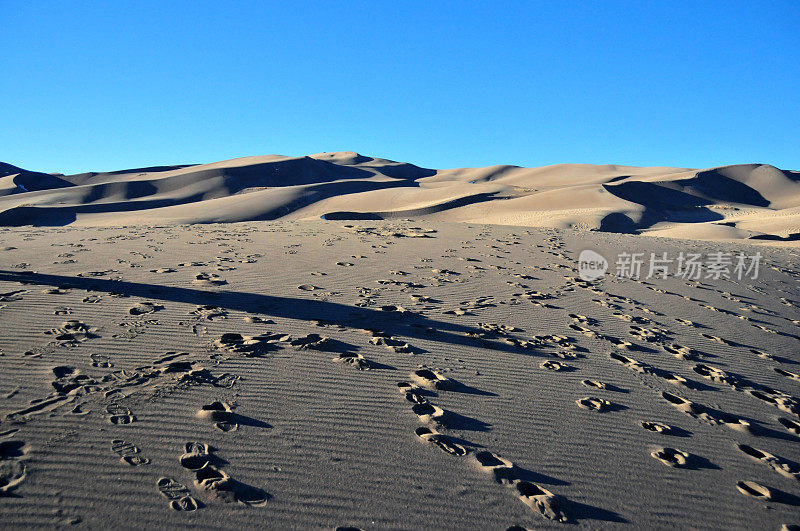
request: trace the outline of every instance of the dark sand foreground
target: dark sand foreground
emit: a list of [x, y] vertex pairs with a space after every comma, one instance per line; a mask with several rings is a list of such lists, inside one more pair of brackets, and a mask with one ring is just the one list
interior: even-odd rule
[[[547, 229], [424, 221], [272, 222], [178, 226], [12, 228], [0, 230], [0, 517], [3, 527], [76, 525], [92, 528], [201, 527], [479, 529], [558, 527], [564, 521], [583, 527], [769, 529], [800, 522], [800, 354], [800, 265], [793, 249]], [[763, 255], [758, 279], [578, 279], [576, 259], [588, 247], [613, 261], [619, 252], [725, 252]]]

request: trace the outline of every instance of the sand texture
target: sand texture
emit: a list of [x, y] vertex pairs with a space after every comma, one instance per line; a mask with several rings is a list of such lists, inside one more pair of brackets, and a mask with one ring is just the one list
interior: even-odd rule
[[[49, 226], [0, 228], [0, 526], [73, 526], [91, 528], [314, 528], [493, 529], [550, 527], [768, 529], [800, 523], [800, 264], [793, 248], [469, 222], [576, 225], [594, 228], [610, 217], [627, 216], [649, 234], [684, 230], [683, 215], [697, 215], [711, 237], [788, 236], [797, 192], [796, 174], [765, 166], [726, 167], [707, 171], [610, 167], [494, 168], [435, 172], [379, 160], [339, 154], [301, 158], [266, 157], [191, 167], [51, 178], [39, 191], [17, 191], [29, 172], [5, 176], [1, 219]], [[577, 278], [577, 254], [589, 247], [610, 258], [621, 252], [762, 252], [758, 279], [622, 279], [609, 276], [590, 283]], [[324, 213], [355, 212], [406, 217], [411, 209], [419, 220], [319, 220]], [[294, 172], [294, 185], [250, 180], [254, 171]], [[649, 225], [668, 210], [661, 200], [685, 205], [680, 215]], [[182, 225], [176, 223], [276, 219], [280, 221]], [[742, 216], [730, 227], [713, 220]]]

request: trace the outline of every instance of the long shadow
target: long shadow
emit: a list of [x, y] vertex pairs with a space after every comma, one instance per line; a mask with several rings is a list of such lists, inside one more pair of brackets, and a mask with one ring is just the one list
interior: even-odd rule
[[754, 235], [749, 237], [748, 239], [758, 240], [781, 241], [796, 241], [800, 240], [800, 232], [796, 233], [791, 233], [785, 237], [782, 237], [778, 235], [770, 234]]
[[255, 418], [243, 415], [236, 413], [232, 413], [230, 421], [239, 425], [255, 427], [262, 428], [272, 428], [273, 426], [268, 423]]
[[628, 520], [615, 512], [598, 507], [570, 500], [568, 502], [572, 518], [577, 521], [584, 520], [593, 520], [622, 523], [628, 523]]
[[391, 365], [385, 364], [370, 359], [366, 361], [368, 361], [369, 369], [380, 370], [397, 370], [397, 368]]
[[465, 431], [478, 431], [482, 432], [490, 430], [491, 424], [479, 420], [475, 418], [457, 413], [451, 410], [447, 410], [447, 413], [443, 423], [447, 428]]
[[515, 465], [513, 469], [513, 473], [516, 479], [527, 481], [534, 483], [540, 483], [559, 486], [564, 485], [569, 485], [569, 482], [537, 472], [532, 471]]
[[779, 503], [796, 506], [800, 506], [800, 497], [786, 492], [773, 487], [769, 487], [772, 492], [772, 501]]
[[691, 454], [688, 459], [685, 468], [692, 470], [708, 469], [713, 470], [718, 470], [722, 468], [712, 462], [706, 458], [695, 454]]
[[[476, 347], [476, 341], [466, 335], [481, 333], [480, 329], [450, 322], [433, 320], [419, 315], [398, 318], [388, 312], [324, 301], [250, 293], [227, 291], [207, 291], [200, 289], [168, 286], [95, 278], [87, 278], [29, 272], [0, 270], [0, 281], [52, 286], [120, 294], [142, 298], [200, 305], [214, 305], [230, 310], [262, 313], [277, 317], [313, 322], [319, 320], [356, 328], [380, 328], [394, 335], [431, 340], [472, 348]], [[483, 345], [495, 350], [518, 354], [524, 353], [519, 348], [509, 344], [483, 340]]]
[[484, 391], [474, 387], [465, 384], [459, 381], [454, 379], [450, 379], [452, 385], [446, 389], [447, 391], [468, 394], [486, 396], [497, 396], [497, 394], [488, 391]]

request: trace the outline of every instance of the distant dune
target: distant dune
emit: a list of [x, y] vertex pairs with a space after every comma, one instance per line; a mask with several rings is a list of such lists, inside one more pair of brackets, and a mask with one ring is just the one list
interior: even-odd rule
[[769, 165], [747, 164], [704, 169], [575, 164], [562, 164], [537, 168], [506, 166], [434, 170], [345, 151], [300, 157], [269, 156], [247, 157], [208, 164], [153, 167], [102, 173], [67, 175], [39, 173], [0, 163], [0, 226], [22, 226], [182, 224], [287, 219], [320, 219], [353, 220], [419, 218], [433, 220], [566, 228], [709, 240], [744, 239], [788, 241], [800, 239], [800, 172], [782, 170]]

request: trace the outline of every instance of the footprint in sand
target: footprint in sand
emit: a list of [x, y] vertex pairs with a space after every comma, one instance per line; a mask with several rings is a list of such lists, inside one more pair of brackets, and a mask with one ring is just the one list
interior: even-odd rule
[[216, 428], [224, 432], [234, 431], [238, 429], [238, 425], [235, 421], [236, 415], [232, 410], [231, 406], [225, 402], [220, 401], [216, 401], [209, 404], [203, 405], [196, 415], [201, 419], [213, 421]]
[[625, 366], [627, 368], [635, 372], [643, 374], [647, 372], [646, 366], [634, 359], [617, 353], [612, 352], [609, 355], [610, 358]]
[[104, 355], [98, 354], [90, 354], [91, 363], [92, 367], [101, 368], [109, 368], [113, 367], [113, 363], [111, 361], [110, 357]]
[[19, 301], [23, 299], [22, 294], [27, 292], [27, 290], [18, 290], [2, 293], [0, 293], [0, 302], [4, 302]]
[[201, 469], [210, 462], [213, 458], [211, 454], [212, 449], [208, 444], [200, 442], [187, 442], [184, 447], [185, 451], [179, 458], [180, 465], [188, 470], [195, 471]]
[[157, 269], [154, 269], [150, 270], [151, 273], [164, 274], [177, 272], [177, 270], [172, 268], [161, 268]]
[[735, 387], [738, 383], [736, 379], [721, 369], [702, 364], [696, 364], [692, 369], [694, 372], [707, 379], [714, 382], [724, 384]]
[[96, 386], [98, 382], [86, 375], [80, 374], [78, 370], [74, 367], [66, 366], [58, 366], [51, 369], [55, 378], [51, 384], [56, 391], [61, 394], [66, 394], [76, 389], [86, 386]]
[[303, 291], [312, 291], [320, 289], [322, 289], [314, 285], [308, 284], [299, 285], [297, 289], [299, 289]]
[[164, 308], [163, 306], [154, 303], [148, 302], [143, 302], [137, 304], [128, 310], [131, 315], [143, 315], [153, 313], [160, 310]]
[[800, 381], [800, 375], [782, 369], [778, 367], [774, 367], [773, 370], [777, 373], [788, 378], [796, 381]]
[[701, 333], [700, 335], [705, 338], [711, 341], [718, 343], [729, 345], [731, 345], [731, 343], [727, 340], [723, 338], [709, 334], [705, 333]]
[[767, 452], [744, 444], [739, 444], [737, 448], [754, 460], [762, 463], [768, 466], [781, 475], [788, 478], [800, 480], [800, 469], [783, 459]]
[[62, 323], [61, 328], [52, 329], [44, 333], [47, 335], [52, 335], [58, 341], [63, 344], [76, 344], [91, 339], [99, 337], [95, 332], [96, 328], [91, 328], [85, 323], [79, 320], [70, 320]]
[[224, 319], [227, 315], [227, 311], [219, 307], [211, 305], [202, 305], [197, 307], [188, 314], [193, 315], [205, 320]]
[[410, 294], [410, 297], [415, 304], [439, 304], [443, 301], [431, 297], [419, 294]]
[[401, 313], [401, 314], [410, 312], [408, 310], [400, 306], [396, 305], [383, 305], [385, 306], [380, 306], [381, 311], [396, 313]]
[[390, 350], [397, 353], [413, 354], [418, 351], [408, 343], [394, 338], [384, 333], [378, 331], [370, 330], [368, 332], [375, 334], [370, 340], [370, 344], [384, 346]]
[[271, 498], [269, 494], [258, 488], [244, 484], [233, 479], [224, 471], [208, 463], [194, 472], [195, 476], [194, 484], [197, 488], [204, 490], [215, 497], [225, 502], [236, 502], [250, 506], [262, 506]]
[[364, 358], [361, 354], [349, 352], [340, 353], [337, 357], [333, 358], [335, 362], [348, 364], [360, 370], [367, 370], [371, 369], [369, 361]]
[[567, 365], [557, 361], [552, 360], [548, 360], [543, 362], [539, 365], [540, 368], [552, 371], [567, 371], [573, 369], [574, 367]]
[[774, 356], [768, 353], [761, 351], [757, 349], [750, 349], [751, 352], [759, 357], [773, 361], [775, 361], [775, 360]]
[[649, 374], [663, 379], [672, 384], [680, 386], [687, 387], [688, 380], [680, 376], [662, 369], [658, 369], [648, 364], [640, 362], [632, 358], [613, 352], [608, 355], [616, 361], [632, 371], [642, 374]]
[[227, 282], [217, 275], [212, 273], [203, 272], [196, 275], [193, 282], [200, 285], [209, 286], [219, 286], [227, 284]]
[[420, 404], [427, 403], [427, 399], [423, 395], [423, 390], [415, 384], [408, 382], [398, 382], [397, 386], [400, 392], [404, 393], [406, 400], [414, 404]]
[[136, 421], [136, 418], [128, 408], [118, 403], [111, 403], [106, 407], [106, 411], [109, 415], [108, 420], [111, 424], [122, 425], [130, 424]]
[[444, 311], [443, 313], [448, 315], [465, 316], [471, 316], [476, 315], [473, 313], [463, 309], [457, 308], [458, 309]]
[[547, 354], [560, 359], [576, 359], [584, 357], [583, 355], [573, 351], [569, 350], [558, 350], [560, 351], [548, 352]]
[[4, 438], [9, 437], [13, 435], [19, 431], [19, 428], [11, 428], [11, 429], [0, 431], [0, 438]]
[[593, 330], [587, 328], [575, 323], [572, 323], [567, 326], [571, 329], [585, 336], [590, 338], [599, 337], [599, 334]]
[[197, 510], [200, 504], [191, 496], [188, 488], [184, 485], [171, 478], [166, 477], [162, 477], [156, 483], [158, 490], [164, 497], [170, 500], [169, 505], [171, 509], [178, 511], [184, 511], [188, 512]]
[[768, 501], [772, 499], [772, 493], [769, 488], [753, 481], [746, 481], [742, 480], [737, 482], [736, 487], [738, 491], [745, 495], [764, 501]]
[[246, 316], [243, 318], [246, 323], [255, 324], [276, 324], [273, 320], [260, 317], [261, 316]]
[[586, 387], [600, 389], [606, 389], [608, 385], [603, 382], [597, 381], [595, 380], [585, 379], [580, 382], [580, 383]]
[[559, 499], [551, 492], [536, 484], [526, 481], [518, 481], [513, 484], [518, 497], [533, 510], [544, 518], [560, 522], [567, 522], [569, 519], [566, 512]]
[[448, 454], [460, 457], [467, 454], [468, 450], [459, 444], [455, 443], [450, 437], [441, 434], [432, 428], [426, 427], [420, 427], [415, 430], [415, 434], [424, 442], [437, 447]]
[[110, 275], [114, 273], [119, 273], [119, 271], [114, 269], [106, 269], [108, 270], [95, 271], [91, 271], [83, 273], [79, 273], [77, 276], [82, 278], [97, 277], [105, 277]]
[[456, 386], [454, 381], [436, 372], [429, 369], [418, 369], [411, 373], [411, 379], [420, 386], [432, 390], [446, 390], [451, 389]]
[[696, 358], [699, 353], [693, 349], [689, 347], [683, 346], [676, 343], [670, 344], [661, 344], [662, 349], [679, 359], [684, 360], [692, 360]]
[[22, 458], [26, 456], [29, 450], [29, 448], [25, 442], [14, 440], [6, 441], [0, 442], [0, 461], [18, 458]]
[[25, 464], [15, 459], [0, 459], [0, 496], [6, 495], [19, 486], [26, 479], [26, 468]]
[[84, 416], [90, 414], [92, 410], [83, 409], [87, 402], [83, 402], [76, 405], [72, 408], [68, 414], [65, 414], [65, 416], [71, 415], [78, 416]]
[[196, 487], [203, 490], [214, 491], [218, 492], [227, 490], [231, 485], [231, 480], [229, 475], [222, 470], [207, 463], [195, 471], [195, 482]]
[[290, 344], [300, 350], [305, 350], [309, 349], [313, 350], [328, 351], [332, 349], [334, 342], [330, 338], [314, 333], [312, 333], [289, 341]]
[[497, 336], [506, 336], [512, 332], [519, 331], [519, 329], [513, 326], [494, 323], [484, 323], [482, 322], [477, 324], [481, 329], [486, 331]]
[[497, 483], [510, 484], [517, 479], [515, 467], [514, 463], [490, 451], [479, 451], [472, 454], [471, 457], [475, 464], [483, 471], [491, 475]]
[[416, 414], [422, 423], [442, 424], [446, 416], [445, 410], [425, 400], [424, 402], [416, 403], [412, 407], [412, 412]]
[[[756, 398], [772, 405], [782, 411], [800, 416], [800, 400], [779, 390], [764, 388], [763, 390], [747, 389], [746, 393]], [[733, 386], [735, 390], [738, 387]]]
[[635, 325], [631, 325], [630, 328], [629, 333], [641, 340], [649, 342], [663, 342], [669, 336], [670, 332], [663, 329], [655, 328], [648, 329]]
[[604, 340], [605, 339], [617, 348], [630, 350], [633, 346], [633, 344], [625, 340], [609, 336], [604, 336]]
[[661, 392], [663, 398], [677, 409], [692, 417], [714, 424], [723, 425], [731, 429], [744, 433], [751, 433], [751, 426], [749, 422], [730, 414], [715, 410], [665, 391]]
[[796, 435], [800, 436], [800, 423], [789, 419], [783, 418], [778, 418], [778, 422], [788, 430]]
[[290, 336], [283, 334], [262, 335], [254, 336], [246, 336], [236, 333], [225, 333], [213, 343], [215, 347], [244, 355], [246, 357], [261, 357], [280, 348], [276, 343], [290, 341]]
[[584, 324], [588, 326], [595, 326], [600, 323], [598, 323], [597, 319], [591, 318], [580, 314], [570, 313], [569, 317], [578, 323]]
[[651, 421], [643, 421], [640, 423], [643, 428], [656, 433], [665, 434], [669, 434], [673, 431], [670, 426], [662, 423]]
[[120, 439], [111, 440], [111, 450], [115, 453], [120, 456], [121, 461], [131, 466], [139, 466], [149, 464], [150, 460], [147, 458], [140, 455], [140, 449], [132, 444]]
[[685, 467], [689, 459], [689, 454], [684, 451], [667, 447], [665, 447], [651, 452], [651, 456], [666, 465], [672, 467]]
[[595, 397], [585, 397], [576, 401], [576, 403], [579, 407], [583, 409], [592, 410], [600, 412], [605, 412], [612, 408], [612, 403], [607, 400]]
[[47, 288], [43, 290], [42, 291], [43, 294], [58, 295], [62, 294], [66, 294], [70, 292], [69, 289], [67, 289], [59, 287], [55, 287], [51, 288]]

